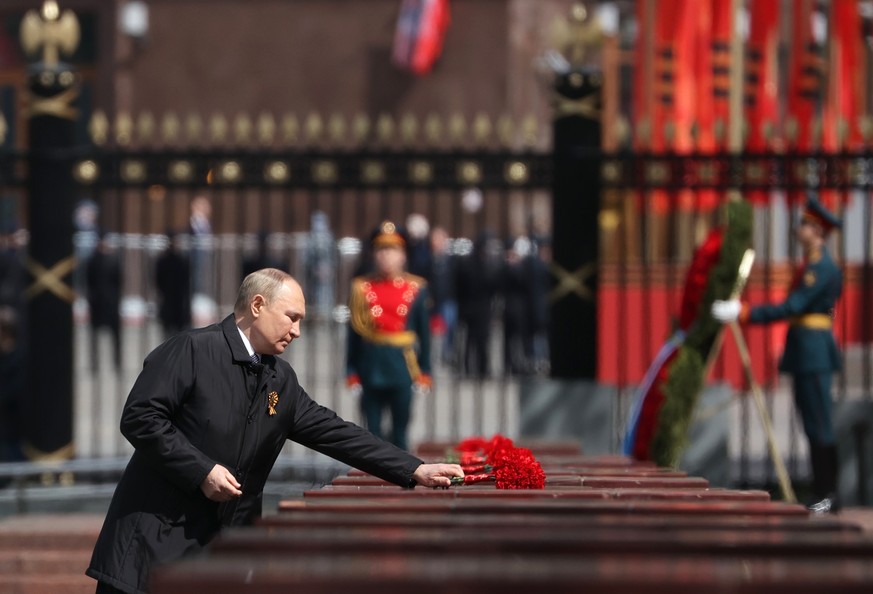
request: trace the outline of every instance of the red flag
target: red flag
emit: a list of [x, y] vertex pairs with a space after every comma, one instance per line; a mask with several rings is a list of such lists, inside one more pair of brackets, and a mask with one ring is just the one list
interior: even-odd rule
[[[686, 154], [695, 150], [691, 132], [696, 116], [697, 91], [695, 78], [697, 65], [696, 54], [698, 3], [693, 0], [659, 0], [654, 34], [655, 42], [655, 102], [653, 111], [652, 148], [655, 153], [671, 153]], [[652, 194], [653, 207], [656, 212], [668, 212], [673, 205], [671, 195], [676, 198], [676, 192], [657, 191]], [[679, 207], [691, 207], [694, 201], [692, 192], [684, 191], [679, 193]], [[667, 126], [672, 126], [672, 138], [667, 131]]]
[[[859, 73], [863, 66], [862, 27], [857, 0], [832, 0], [829, 22], [829, 34], [828, 71], [830, 76], [827, 96], [823, 111], [823, 147], [825, 151], [832, 152], [863, 147], [863, 140], [857, 120], [863, 109], [863, 86], [865, 79]], [[849, 194], [845, 191], [827, 190], [820, 193], [821, 202], [833, 209], [839, 202], [847, 202]]]
[[398, 18], [393, 47], [392, 60], [395, 65], [419, 75], [429, 72], [442, 52], [444, 39], [450, 20], [448, 0], [403, 0]]
[[[832, 0], [830, 24], [830, 66], [828, 70], [832, 81], [825, 107], [824, 148], [829, 151], [844, 148], [859, 148], [863, 142], [857, 119], [863, 108], [863, 87], [865, 79], [861, 71], [863, 67], [862, 25], [857, 0]], [[843, 140], [845, 143], [841, 148], [839, 135], [841, 122], [848, 126], [847, 133]]]
[[[713, 4], [712, 21], [712, 40], [710, 46], [712, 81], [713, 136], [717, 150], [722, 151], [726, 150], [727, 130], [729, 114], [730, 76], [730, 47], [733, 22], [731, 8], [731, 3], [720, 0], [711, 0]], [[716, 127], [721, 128], [717, 132]]]
[[793, 8], [789, 79], [788, 113], [797, 127], [797, 135], [793, 143], [799, 152], [809, 152], [812, 148], [811, 123], [815, 113], [815, 103], [822, 91], [821, 83], [822, 77], [820, 55], [820, 51], [812, 35], [813, 0], [798, 0], [790, 5]]
[[[727, 119], [727, 103], [729, 80], [729, 52], [730, 20], [725, 16], [722, 20], [722, 13], [730, 15], [730, 4], [714, 0], [699, 2], [695, 24], [696, 31], [694, 45], [696, 90], [697, 101], [695, 120], [698, 126], [697, 151], [706, 154], [712, 154], [723, 148], [723, 140], [717, 139], [717, 127], [724, 127]], [[697, 210], [708, 211], [717, 207], [721, 201], [721, 192], [714, 190], [698, 190], [694, 197]], [[728, 25], [724, 30], [722, 21]]]
[[[746, 58], [746, 77], [745, 111], [749, 129], [746, 145], [747, 150], [754, 153], [764, 153], [768, 148], [764, 130], [765, 123], [775, 124], [778, 105], [777, 91], [778, 87], [777, 57], [780, 8], [780, 0], [752, 0], [750, 8], [750, 30]], [[754, 203], [767, 203], [769, 196], [769, 192], [761, 190], [747, 192], [748, 199]]]

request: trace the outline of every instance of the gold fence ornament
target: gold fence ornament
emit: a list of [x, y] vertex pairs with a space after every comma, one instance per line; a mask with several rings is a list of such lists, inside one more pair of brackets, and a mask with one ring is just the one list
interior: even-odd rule
[[233, 127], [233, 136], [237, 144], [242, 145], [247, 145], [251, 143], [254, 129], [254, 126], [250, 117], [245, 113], [240, 113], [234, 118]]
[[60, 118], [74, 120], [78, 117], [79, 111], [70, 104], [78, 97], [79, 89], [76, 87], [72, 87], [52, 97], [46, 98], [31, 96], [33, 101], [29, 109], [29, 113], [30, 117], [42, 115], [49, 115]]
[[26, 268], [33, 276], [35, 280], [25, 291], [25, 295], [28, 299], [32, 299], [47, 289], [59, 298], [69, 303], [73, 303], [76, 298], [76, 293], [70, 286], [63, 281], [63, 277], [71, 273], [75, 267], [77, 262], [76, 257], [71, 255], [59, 261], [50, 268], [44, 266], [35, 260], [28, 258], [26, 262]]
[[436, 145], [440, 143], [443, 137], [444, 132], [442, 120], [438, 114], [432, 112], [427, 115], [424, 124], [424, 136], [428, 143], [432, 145]]
[[299, 141], [300, 129], [300, 125], [298, 119], [295, 114], [284, 114], [281, 123], [281, 139], [283, 144], [288, 145], [294, 145]]
[[61, 12], [56, 1], [47, 0], [43, 5], [39, 13], [34, 10], [27, 11], [22, 20], [20, 28], [21, 46], [27, 54], [34, 54], [42, 47], [42, 61], [45, 67], [53, 68], [58, 65], [61, 52], [70, 56], [79, 45], [80, 37], [80, 30], [78, 20], [74, 13], [68, 9]]
[[169, 112], [163, 116], [160, 127], [161, 129], [160, 134], [163, 141], [169, 144], [174, 144], [178, 142], [181, 129], [181, 123], [177, 115], [173, 112]]
[[592, 278], [597, 269], [596, 263], [590, 262], [581, 266], [575, 271], [571, 273], [553, 261], [550, 266], [550, 270], [557, 280], [557, 284], [552, 290], [549, 295], [550, 300], [554, 302], [570, 294], [575, 294], [585, 301], [594, 301], [594, 295], [590, 288], [586, 285], [588, 279]]
[[272, 145], [275, 139], [277, 128], [273, 115], [267, 112], [261, 112], [258, 117], [255, 125], [257, 132], [256, 131], [258, 144], [265, 146]]

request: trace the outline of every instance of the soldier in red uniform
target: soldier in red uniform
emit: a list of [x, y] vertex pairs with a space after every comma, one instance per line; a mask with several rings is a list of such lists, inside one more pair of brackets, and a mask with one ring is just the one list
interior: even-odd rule
[[347, 348], [347, 384], [361, 394], [361, 408], [368, 430], [379, 437], [383, 437], [382, 420], [384, 409], [390, 410], [392, 425], [389, 440], [400, 448], [408, 449], [407, 434], [414, 383], [428, 389], [431, 384], [428, 291], [423, 278], [405, 272], [407, 240], [403, 231], [391, 221], [384, 221], [372, 235], [374, 273], [353, 279], [350, 297], [350, 322]]

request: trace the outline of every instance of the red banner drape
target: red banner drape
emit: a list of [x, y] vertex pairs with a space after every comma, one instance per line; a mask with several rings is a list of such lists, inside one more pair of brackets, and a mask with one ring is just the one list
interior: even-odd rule
[[[768, 148], [768, 142], [764, 130], [765, 123], [769, 123], [775, 127], [778, 109], [778, 74], [777, 70], [779, 21], [780, 15], [780, 0], [753, 0], [749, 6], [750, 15], [749, 34], [746, 57], [745, 88], [745, 116], [749, 127], [746, 143], [746, 149], [751, 152], [765, 152]], [[769, 192], [761, 190], [754, 190], [746, 193], [747, 198], [754, 203], [763, 204], [769, 200]]]

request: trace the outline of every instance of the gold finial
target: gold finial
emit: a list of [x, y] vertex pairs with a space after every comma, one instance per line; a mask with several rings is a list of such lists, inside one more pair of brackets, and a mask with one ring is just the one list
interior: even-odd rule
[[767, 144], [771, 144], [774, 139], [775, 135], [775, 126], [773, 120], [764, 120], [761, 125], [761, 132], [764, 139]]
[[849, 122], [845, 118], [841, 116], [837, 122], [837, 137], [839, 146], [844, 146], [846, 141], [849, 137], [850, 129]]
[[691, 125], [689, 129], [689, 135], [693, 144], [696, 146], [700, 136], [700, 126], [698, 121], [694, 120]]
[[218, 113], [212, 115], [209, 121], [209, 137], [212, 143], [221, 144], [227, 140], [229, 127], [228, 121], [223, 114]]
[[281, 130], [282, 142], [287, 145], [292, 145], [297, 143], [299, 139], [300, 127], [297, 117], [293, 114], [285, 114], [282, 119], [281, 126]]
[[537, 117], [533, 114], [528, 114], [523, 119], [521, 125], [521, 132], [524, 144], [529, 147], [533, 147], [537, 145], [539, 141], [539, 125]]
[[163, 116], [161, 123], [161, 136], [164, 142], [172, 145], [178, 141], [181, 128], [181, 124], [177, 115], [173, 112], [169, 112]]
[[364, 113], [359, 113], [354, 116], [352, 123], [352, 132], [353, 138], [356, 143], [362, 143], [367, 140], [371, 130], [371, 122], [369, 117]]
[[251, 142], [254, 126], [248, 114], [240, 113], [235, 117], [233, 125], [234, 139], [238, 144], [245, 145]]
[[865, 143], [870, 141], [871, 136], [873, 136], [873, 118], [869, 115], [865, 115], [860, 118], [859, 123], [859, 130], [862, 137]]
[[785, 122], [785, 135], [788, 141], [792, 143], [796, 141], [799, 135], [799, 127], [798, 122], [796, 118], [792, 116], [787, 118]]
[[395, 125], [392, 117], [388, 113], [383, 113], [378, 116], [376, 127], [376, 134], [379, 141], [385, 143], [391, 140], [395, 132]]
[[664, 141], [666, 142], [668, 146], [672, 145], [675, 139], [676, 135], [676, 125], [673, 120], [669, 120], [664, 123], [663, 132]]
[[722, 118], [717, 118], [713, 124], [713, 132], [715, 140], [720, 143], [724, 141], [726, 136], [727, 128], [725, 120]]
[[631, 128], [627, 117], [620, 115], [616, 119], [614, 131], [616, 141], [619, 146], [625, 146], [631, 135]]
[[637, 123], [636, 134], [637, 143], [644, 147], [650, 146], [651, 134], [651, 120], [644, 118]]
[[498, 119], [496, 126], [498, 140], [502, 146], [508, 148], [512, 146], [514, 142], [515, 126], [512, 117], [508, 114], [503, 114]]
[[262, 145], [271, 145], [275, 139], [276, 129], [276, 123], [272, 115], [266, 111], [259, 114], [256, 125], [258, 142]]
[[414, 114], [410, 113], [406, 113], [401, 118], [399, 127], [400, 129], [400, 137], [404, 143], [411, 144], [415, 141], [418, 134], [418, 120]]
[[450, 140], [454, 144], [461, 144], [466, 139], [467, 133], [467, 126], [466, 121], [463, 115], [459, 113], [451, 115], [448, 124], [448, 132]]
[[139, 114], [137, 120], [137, 124], [136, 126], [138, 139], [142, 142], [150, 142], [155, 132], [156, 124], [154, 116], [150, 112], [146, 111]]
[[430, 144], [435, 145], [441, 141], [443, 136], [443, 127], [442, 120], [438, 114], [434, 113], [430, 113], [426, 118], [424, 124], [424, 131], [425, 137]]
[[72, 54], [78, 46], [80, 38], [80, 32], [78, 20], [73, 12], [69, 10], [60, 11], [57, 3], [53, 0], [48, 0], [43, 3], [40, 14], [33, 10], [28, 11], [23, 17], [20, 29], [21, 46], [27, 54], [32, 54], [42, 47], [42, 60], [45, 66], [51, 68], [56, 66], [59, 62], [59, 57], [61, 52], [67, 55]]
[[132, 142], [133, 138], [134, 123], [132, 117], [126, 112], [117, 114], [115, 126], [115, 136], [117, 144], [123, 146], [127, 146]]
[[306, 142], [318, 142], [324, 132], [324, 123], [321, 115], [315, 112], [310, 112], [307, 116], [304, 125], [304, 134]]
[[105, 113], [100, 110], [96, 110], [92, 116], [88, 126], [88, 131], [92, 141], [96, 146], [101, 146], [105, 144], [108, 138], [109, 130], [109, 122]]
[[480, 112], [474, 118], [472, 126], [474, 140], [480, 144], [486, 143], [490, 138], [492, 131], [492, 127], [490, 119], [487, 114]]
[[816, 117], [812, 119], [810, 126], [810, 136], [812, 143], [813, 147], [817, 147], [821, 146], [821, 141], [823, 130], [822, 121], [820, 117]]
[[329, 140], [336, 144], [340, 144], [346, 139], [347, 129], [346, 121], [342, 114], [338, 113], [334, 113], [329, 117], [327, 128]]
[[565, 57], [572, 67], [578, 67], [584, 64], [589, 49], [599, 44], [603, 37], [603, 33], [596, 19], [589, 21], [587, 9], [584, 4], [577, 2], [572, 6], [569, 17], [558, 18], [552, 23], [551, 38], [552, 45]]
[[194, 113], [195, 114], [189, 114], [186, 120], [185, 124], [186, 138], [189, 143], [196, 143], [200, 141], [203, 133], [203, 122], [201, 118], [198, 114]]

